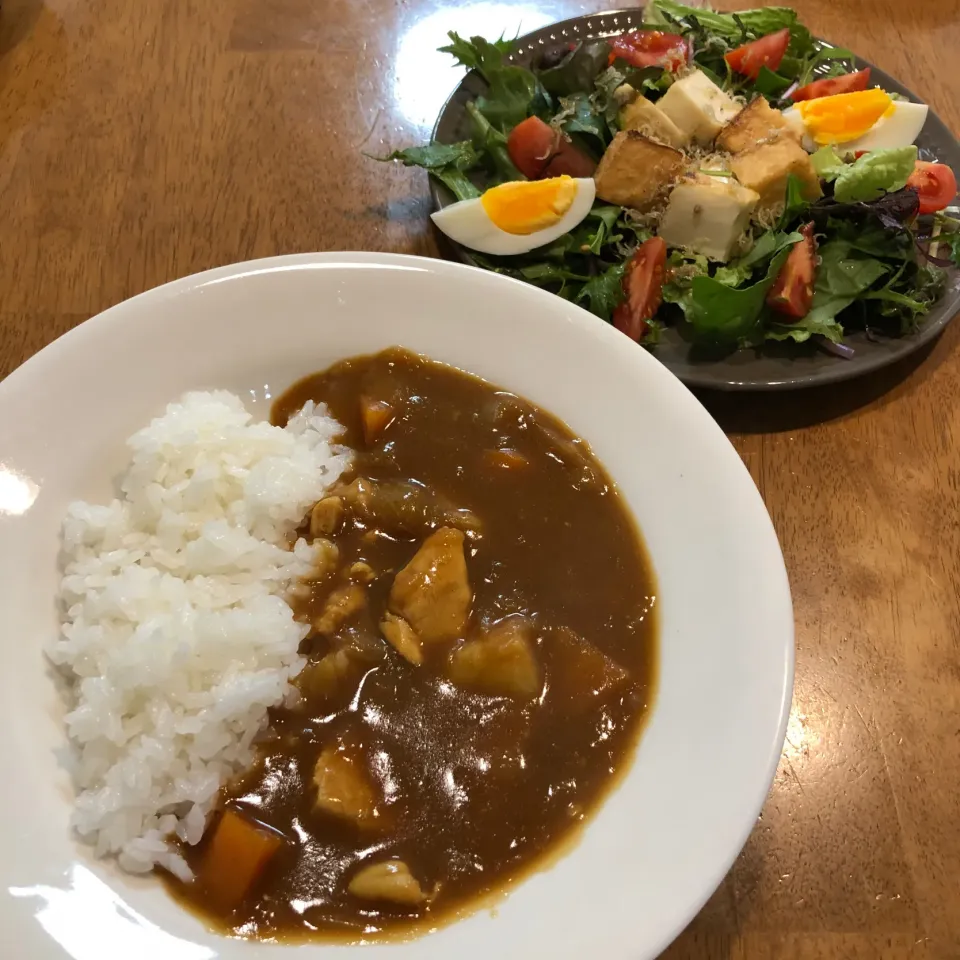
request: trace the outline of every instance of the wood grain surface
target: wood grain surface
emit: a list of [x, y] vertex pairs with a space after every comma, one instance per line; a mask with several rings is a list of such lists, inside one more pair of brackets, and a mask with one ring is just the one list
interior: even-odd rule
[[[435, 255], [425, 175], [365, 158], [422, 139], [458, 74], [436, 50], [448, 29], [493, 35], [615, 5], [567, 0], [460, 2], [433, 0], [1, 0], [0, 5], [0, 376], [89, 315], [158, 284], [202, 269], [254, 257], [311, 250], [368, 249]], [[960, 322], [923, 357], [858, 384], [782, 397], [704, 396], [704, 401], [729, 433], [763, 494], [780, 537], [793, 586], [797, 624], [797, 689], [783, 758], [762, 817], [735, 866], [704, 910], [665, 956], [695, 960], [958, 960], [960, 944]], [[900, 78], [960, 133], [960, 0], [795, 0], [813, 32], [854, 50]]]

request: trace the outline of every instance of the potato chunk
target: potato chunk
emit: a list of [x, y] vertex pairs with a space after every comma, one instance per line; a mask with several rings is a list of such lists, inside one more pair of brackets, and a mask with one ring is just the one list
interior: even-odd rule
[[405, 905], [416, 905], [424, 902], [427, 898], [419, 883], [403, 860], [393, 859], [380, 862], [360, 869], [351, 880], [348, 886], [348, 892], [354, 896], [368, 900], [386, 900]]
[[409, 563], [396, 575], [389, 597], [389, 610], [404, 618], [425, 643], [454, 639], [463, 635], [469, 615], [472, 599], [463, 548], [464, 534], [459, 530], [444, 526], [426, 539]]
[[351, 584], [335, 589], [329, 596], [322, 612], [313, 622], [313, 629], [318, 633], [325, 636], [333, 635], [345, 623], [366, 605], [366, 594], [362, 587], [352, 582]]
[[409, 662], [415, 665], [420, 665], [423, 661], [423, 653], [421, 641], [414, 630], [407, 621], [403, 618], [387, 612], [380, 624], [381, 632], [394, 649]]
[[344, 513], [343, 499], [338, 496], [330, 496], [322, 499], [315, 504], [311, 512], [310, 523], [310, 532], [313, 537], [329, 536], [337, 531], [341, 525]]
[[313, 782], [317, 789], [315, 808], [337, 817], [351, 821], [364, 828], [374, 824], [378, 816], [376, 793], [359, 758], [352, 756], [343, 746], [331, 745], [324, 748], [317, 760], [313, 775]]
[[654, 141], [633, 130], [618, 132], [605, 152], [595, 173], [596, 195], [607, 202], [640, 209], [648, 207], [661, 195], [684, 169], [686, 162], [684, 155], [676, 149]]
[[781, 112], [771, 107], [765, 97], [758, 96], [735, 116], [724, 128], [717, 137], [716, 145], [720, 149], [734, 154], [754, 148], [765, 142], [773, 141], [782, 135], [796, 136], [785, 120]]
[[554, 646], [561, 655], [553, 660], [549, 675], [549, 696], [562, 698], [566, 705], [576, 709], [588, 706], [598, 698], [627, 683], [631, 677], [628, 671], [594, 645], [568, 628], [559, 628], [549, 633], [543, 643]]
[[456, 685], [494, 696], [505, 696], [517, 699], [532, 699], [542, 690], [542, 676], [533, 650], [533, 624], [523, 616], [509, 616], [495, 624], [481, 637], [467, 641], [452, 652], [448, 667], [448, 676]]

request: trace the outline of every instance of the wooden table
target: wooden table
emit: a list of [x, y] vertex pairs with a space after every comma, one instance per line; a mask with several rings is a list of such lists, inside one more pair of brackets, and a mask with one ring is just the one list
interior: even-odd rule
[[[491, 36], [602, 8], [602, 0], [530, 0], [458, 4], [443, 0], [1, 0], [0, 55], [0, 376], [86, 317], [157, 284], [223, 263], [295, 251], [363, 249], [436, 254], [427, 225], [429, 202], [425, 175], [363, 157], [421, 140], [457, 76], [435, 51], [448, 29]], [[782, 761], [761, 821], [719, 891], [666, 956], [694, 960], [883, 960], [960, 958], [960, 382], [960, 324], [955, 324], [921, 361], [849, 387], [782, 397], [704, 397], [754, 474], [780, 536], [794, 591], [798, 632], [796, 694]], [[807, 24], [818, 34], [853, 48], [903, 80], [960, 133], [960, 0], [795, 0]]]

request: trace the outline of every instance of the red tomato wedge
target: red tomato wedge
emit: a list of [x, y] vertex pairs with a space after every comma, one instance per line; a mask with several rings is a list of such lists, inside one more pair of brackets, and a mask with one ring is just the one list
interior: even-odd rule
[[592, 177], [597, 163], [566, 137], [538, 117], [529, 117], [513, 128], [507, 139], [507, 147], [510, 158], [523, 175], [530, 179], [559, 176], [564, 174], [574, 177]]
[[866, 90], [870, 82], [871, 68], [867, 68], [840, 76], [826, 78], [814, 81], [793, 91], [789, 98], [796, 102], [840, 94]]
[[536, 116], [532, 116], [515, 126], [508, 136], [507, 147], [511, 159], [517, 168], [529, 179], [537, 179], [542, 176], [547, 166], [556, 153], [560, 137], [559, 132]]
[[724, 58], [733, 70], [754, 80], [758, 78], [761, 68], [766, 65], [772, 72], [777, 70], [785, 54], [790, 41], [790, 31], [788, 27], [745, 44], [726, 54]]
[[927, 214], [942, 210], [952, 202], [957, 194], [957, 181], [953, 170], [945, 164], [921, 161], [916, 161], [914, 170], [907, 182], [907, 186], [916, 189], [919, 194], [919, 213]]
[[616, 59], [623, 59], [635, 67], [662, 66], [674, 72], [687, 63], [687, 47], [685, 39], [680, 35], [653, 30], [638, 30], [612, 38], [609, 62], [612, 65]]
[[560, 137], [556, 152], [549, 162], [543, 174], [544, 177], [554, 177], [565, 175], [577, 178], [588, 178], [593, 176], [597, 166], [596, 161], [582, 151], [571, 141], [565, 137]]
[[775, 311], [791, 319], [800, 319], [809, 312], [813, 300], [816, 269], [817, 244], [814, 234], [814, 224], [811, 222], [802, 228], [801, 232], [804, 239], [794, 245], [767, 296], [766, 303]]
[[616, 328], [636, 341], [640, 341], [649, 330], [649, 320], [654, 316], [662, 301], [662, 293], [667, 251], [666, 243], [659, 237], [655, 236], [643, 242], [625, 269], [622, 282], [625, 299], [614, 311], [613, 322]]

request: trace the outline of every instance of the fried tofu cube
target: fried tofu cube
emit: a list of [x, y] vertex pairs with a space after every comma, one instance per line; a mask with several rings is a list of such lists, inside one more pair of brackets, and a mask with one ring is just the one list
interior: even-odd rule
[[727, 178], [690, 174], [685, 180], [677, 185], [672, 192], [666, 209], [661, 219], [658, 234], [670, 247], [678, 247], [702, 254], [713, 260], [725, 262], [733, 255], [739, 239], [749, 224], [751, 215], [759, 200], [759, 195]]
[[788, 137], [782, 137], [771, 143], [767, 143], [739, 154], [732, 159], [731, 167], [739, 182], [760, 196], [756, 214], [768, 213], [784, 202], [788, 177], [793, 174], [800, 180], [804, 199], [815, 200], [822, 195], [820, 183], [808, 154], [796, 141]]
[[741, 110], [726, 126], [717, 137], [716, 144], [718, 148], [734, 154], [740, 153], [784, 136], [795, 139], [796, 135], [779, 110], [772, 108], [763, 96], [758, 96], [746, 107]]
[[664, 113], [653, 103], [641, 95], [637, 95], [635, 99], [621, 109], [619, 119], [621, 130], [635, 130], [649, 138], [679, 149], [685, 147], [691, 139]]
[[697, 70], [672, 84], [664, 95], [657, 103], [657, 107], [689, 138], [704, 146], [709, 145], [740, 110], [740, 106], [701, 71]]
[[685, 166], [685, 157], [680, 151], [649, 139], [636, 131], [629, 130], [618, 132], [604, 154], [594, 175], [597, 196], [607, 202], [639, 209], [650, 206], [682, 172]]

